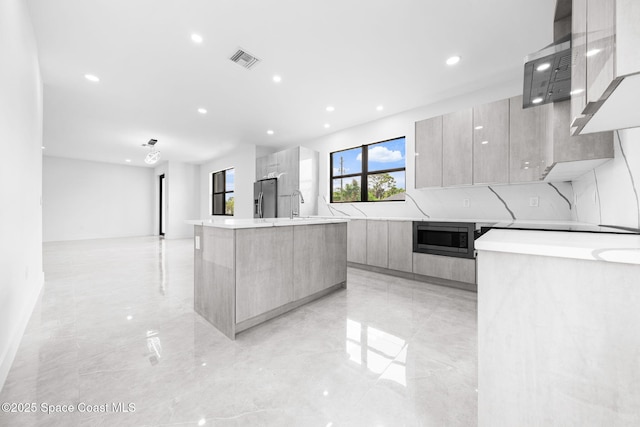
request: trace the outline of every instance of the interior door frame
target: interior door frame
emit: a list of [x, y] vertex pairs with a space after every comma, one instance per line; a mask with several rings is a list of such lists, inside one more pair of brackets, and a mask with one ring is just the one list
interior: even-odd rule
[[159, 175], [159, 236], [165, 236], [165, 231], [163, 226], [163, 222], [164, 204], [163, 195], [165, 188], [165, 173]]

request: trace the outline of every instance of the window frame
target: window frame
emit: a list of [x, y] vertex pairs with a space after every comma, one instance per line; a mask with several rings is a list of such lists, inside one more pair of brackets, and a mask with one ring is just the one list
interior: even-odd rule
[[[230, 214], [226, 213], [226, 195], [230, 193], [234, 194], [234, 202], [235, 200], [235, 179], [234, 182], [234, 189], [228, 192], [226, 187], [227, 181], [227, 171], [236, 169], [234, 167], [230, 167], [219, 171], [211, 172], [211, 216], [234, 216], [235, 212], [235, 206], [234, 209], [234, 213]], [[223, 196], [223, 204], [224, 202], [223, 211], [225, 213], [219, 214], [215, 214], [215, 196], [222, 194]], [[223, 181], [222, 185], [223, 191], [215, 192], [215, 175], [221, 173]]]
[[[330, 173], [329, 179], [330, 199], [330, 203], [366, 203], [389, 202], [403, 202], [406, 200], [368, 200], [368, 181], [369, 175], [375, 175], [384, 173], [405, 172], [405, 186], [404, 191], [406, 194], [406, 135], [393, 138], [343, 149], [329, 153]], [[396, 140], [405, 139], [405, 150], [404, 167], [378, 170], [369, 173], [368, 166], [368, 148], [374, 145]], [[352, 150], [360, 147], [362, 156], [361, 172], [341, 175], [334, 175], [333, 155], [340, 152]], [[360, 177], [361, 200], [353, 201], [334, 201], [333, 195], [334, 195], [333, 183], [335, 179], [355, 178]]]

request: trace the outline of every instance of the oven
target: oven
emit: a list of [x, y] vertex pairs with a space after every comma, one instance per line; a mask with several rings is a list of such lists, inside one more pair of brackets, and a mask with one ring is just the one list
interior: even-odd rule
[[465, 258], [475, 258], [474, 248], [475, 228], [475, 223], [439, 222], [413, 222], [413, 252], [441, 255]]

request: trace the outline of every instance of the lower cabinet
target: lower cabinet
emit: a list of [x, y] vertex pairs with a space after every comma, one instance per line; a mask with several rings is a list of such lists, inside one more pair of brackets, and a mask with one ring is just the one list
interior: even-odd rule
[[346, 262], [344, 255], [347, 242], [347, 237], [344, 231], [344, 223], [339, 224], [307, 225], [293, 227], [293, 299], [298, 300], [317, 293], [343, 281], [346, 276]]
[[388, 269], [411, 273], [413, 264], [412, 253], [413, 255], [413, 223], [410, 221], [388, 221]]
[[475, 259], [460, 258], [454, 257], [436, 255], [419, 253], [413, 253], [413, 272], [416, 274], [467, 283], [476, 284], [476, 263]]
[[368, 220], [366, 226], [366, 264], [369, 265], [384, 268], [388, 268], [388, 221], [380, 220]]
[[238, 323], [264, 313], [293, 301], [293, 227], [268, 227], [264, 228], [236, 229], [236, 259], [235, 263], [236, 277], [236, 322]]
[[351, 219], [347, 225], [347, 260], [354, 263], [363, 264], [367, 264], [367, 220]]

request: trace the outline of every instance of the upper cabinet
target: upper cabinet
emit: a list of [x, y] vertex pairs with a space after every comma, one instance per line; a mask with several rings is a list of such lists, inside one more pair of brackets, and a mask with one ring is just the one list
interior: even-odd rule
[[516, 183], [547, 181], [566, 181], [576, 178], [613, 157], [613, 132], [602, 132], [585, 135], [572, 136], [569, 128], [571, 101], [565, 101], [523, 109], [521, 95], [453, 113], [416, 122], [415, 128], [416, 164], [416, 188], [459, 186], [473, 184]]
[[473, 114], [471, 108], [447, 114], [443, 116], [443, 155], [442, 166], [443, 174], [442, 181], [444, 187], [451, 186], [468, 185], [473, 183], [473, 164], [472, 135]]
[[434, 187], [442, 187], [442, 166], [443, 132], [442, 125], [443, 119], [441, 115], [433, 118], [415, 122], [415, 188]]
[[507, 183], [509, 179], [509, 98], [473, 108], [473, 184]]
[[637, 107], [637, 100], [640, 95], [640, 19], [640, 3], [636, 0], [573, 0], [572, 22], [572, 97], [570, 118], [572, 135], [640, 126], [640, 111]]
[[522, 109], [522, 95], [510, 99], [509, 105], [510, 111], [509, 119], [510, 123], [509, 130], [509, 183], [519, 183], [539, 181], [547, 165], [545, 153], [546, 144], [552, 137], [552, 124], [553, 104], [546, 104], [536, 107]]

